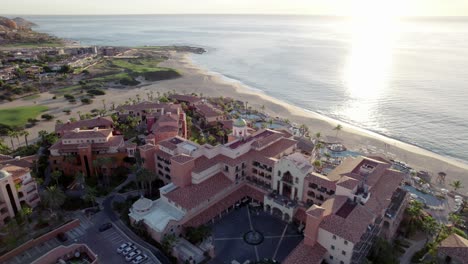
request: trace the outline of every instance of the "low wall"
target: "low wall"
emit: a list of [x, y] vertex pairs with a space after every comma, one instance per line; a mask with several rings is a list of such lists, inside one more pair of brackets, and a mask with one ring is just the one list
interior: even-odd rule
[[52, 239], [56, 237], [59, 233], [63, 233], [68, 231], [79, 226], [80, 225], [80, 221], [79, 219], [75, 219], [68, 223], [61, 226], [56, 229], [37, 238], [28, 241], [16, 248], [12, 250], [1, 256], [0, 257], [0, 263], [4, 263], [5, 262], [9, 259], [13, 258], [16, 256], [21, 254], [25, 251], [40, 244]]

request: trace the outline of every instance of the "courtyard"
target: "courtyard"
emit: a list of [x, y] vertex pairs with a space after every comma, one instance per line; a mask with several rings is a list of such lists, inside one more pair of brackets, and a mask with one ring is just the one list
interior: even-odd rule
[[249, 260], [251, 264], [261, 260], [270, 259], [282, 262], [288, 255], [303, 239], [303, 235], [299, 233], [296, 225], [282, 221], [279, 217], [271, 215], [260, 209], [252, 209], [247, 206], [243, 206], [233, 210], [221, 218], [216, 220], [214, 224], [211, 224], [213, 241], [215, 248], [215, 257], [210, 263], [230, 263], [234, 260], [240, 263], [243, 263]]

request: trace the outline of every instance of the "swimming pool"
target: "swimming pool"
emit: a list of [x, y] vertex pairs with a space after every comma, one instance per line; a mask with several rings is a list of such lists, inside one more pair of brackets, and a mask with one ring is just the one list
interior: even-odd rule
[[415, 188], [416, 187], [410, 186], [404, 186], [403, 188], [411, 193], [415, 194], [418, 196], [418, 200], [419, 200], [424, 203], [428, 206], [432, 206], [437, 207], [442, 205], [444, 203], [436, 197], [430, 194], [427, 194], [420, 191]]

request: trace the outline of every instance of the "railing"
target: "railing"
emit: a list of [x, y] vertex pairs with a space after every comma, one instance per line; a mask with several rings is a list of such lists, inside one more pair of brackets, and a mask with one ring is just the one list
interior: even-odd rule
[[288, 197], [273, 193], [269, 193], [271, 194], [268, 194], [267, 199], [271, 200], [278, 204], [288, 208], [294, 208], [298, 206], [298, 205], [297, 201], [289, 199]]

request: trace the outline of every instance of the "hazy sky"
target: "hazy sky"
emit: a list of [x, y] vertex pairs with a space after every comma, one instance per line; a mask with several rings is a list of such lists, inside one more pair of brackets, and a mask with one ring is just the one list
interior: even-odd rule
[[267, 14], [308, 14], [331, 15], [352, 15], [357, 13], [361, 15], [389, 13], [393, 15], [421, 15], [444, 16], [468, 16], [468, 0], [163, 0], [43, 0], [0, 0], [0, 14], [7, 14], [182, 14], [193, 13], [197, 14], [220, 13], [228, 13], [233, 14], [244, 13]]

